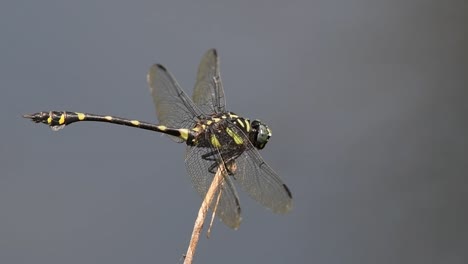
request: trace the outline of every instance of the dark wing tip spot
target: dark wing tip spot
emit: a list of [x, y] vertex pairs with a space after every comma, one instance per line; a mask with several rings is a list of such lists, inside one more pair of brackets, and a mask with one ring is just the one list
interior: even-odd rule
[[215, 48], [212, 48], [211, 50], [216, 57], [218, 56], [217, 51]]
[[283, 184], [283, 186], [289, 197], [290, 198], [292, 199], [292, 195], [290, 190], [289, 189], [286, 185], [287, 184]]
[[160, 64], [156, 64], [157, 67], [162, 70], [167, 72], [167, 70], [164, 66]]
[[237, 197], [235, 201], [236, 203], [237, 211], [240, 216], [241, 213], [241, 208], [240, 203]]

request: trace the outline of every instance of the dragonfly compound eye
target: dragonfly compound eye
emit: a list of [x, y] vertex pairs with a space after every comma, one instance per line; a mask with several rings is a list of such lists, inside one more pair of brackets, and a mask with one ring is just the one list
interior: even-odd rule
[[253, 137], [251, 140], [255, 147], [259, 149], [263, 149], [270, 138], [271, 136], [271, 130], [266, 125], [262, 123], [258, 120], [254, 120], [251, 125], [252, 125], [252, 129]]

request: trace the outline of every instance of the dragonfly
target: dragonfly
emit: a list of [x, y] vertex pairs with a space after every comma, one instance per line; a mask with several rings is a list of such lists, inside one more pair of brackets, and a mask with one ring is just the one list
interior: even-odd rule
[[286, 213], [292, 209], [292, 195], [290, 190], [277, 174], [264, 160], [259, 153], [267, 144], [272, 134], [270, 128], [259, 120], [251, 120], [226, 110], [226, 104], [223, 86], [221, 79], [218, 52], [214, 49], [210, 49], [204, 54], [198, 68], [195, 87], [191, 98], [182, 89], [172, 74], [162, 64], [155, 64], [151, 66], [147, 75], [147, 81], [156, 109], [156, 113], [159, 123], [156, 124], [108, 115], [101, 115], [81, 112], [63, 111], [44, 111], [22, 116], [35, 122], [46, 124], [55, 131], [59, 130], [73, 123], [85, 121], [103, 122], [133, 127], [166, 134], [176, 142], [186, 144], [185, 164], [193, 185], [198, 193], [204, 198], [218, 169], [224, 168], [222, 183], [216, 191], [214, 201], [209, 205], [211, 210], [224, 224], [233, 229], [237, 229], [241, 222], [241, 208], [236, 188], [237, 184], [252, 198], [275, 213]]

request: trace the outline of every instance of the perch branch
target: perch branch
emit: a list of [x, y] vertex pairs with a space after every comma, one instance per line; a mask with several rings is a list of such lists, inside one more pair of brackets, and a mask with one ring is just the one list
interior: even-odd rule
[[195, 221], [194, 227], [192, 233], [191, 238], [184, 261], [184, 264], [191, 264], [193, 260], [193, 256], [194, 256], [199, 239], [199, 237], [202, 231], [204, 222], [209, 208], [213, 200], [215, 195], [222, 183], [225, 172], [224, 166], [219, 166], [211, 184], [205, 197], [198, 212], [198, 215]]

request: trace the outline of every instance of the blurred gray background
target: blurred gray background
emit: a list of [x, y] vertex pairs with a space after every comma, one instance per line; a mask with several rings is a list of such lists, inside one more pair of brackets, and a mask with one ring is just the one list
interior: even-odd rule
[[295, 209], [288, 215], [274, 215], [240, 192], [244, 220], [239, 230], [233, 231], [216, 221], [211, 239], [201, 239], [195, 260], [199, 263], [468, 263], [468, 159], [467, 85], [468, 77], [468, 10], [466, 1], [185, 1], [26, 1], [3, 1], [0, 5], [0, 125], [0, 264], [93, 263], [179, 263], [186, 249], [201, 200], [192, 187], [183, 162], [185, 148], [158, 134], [136, 129], [103, 124], [85, 123], [72, 125], [59, 133], [21, 118], [21, 114], [47, 110], [67, 110], [110, 114], [156, 122], [155, 111], [144, 77], [151, 63], [162, 63], [175, 75], [183, 88], [191, 94], [198, 62], [208, 48], [217, 48], [221, 57], [221, 69], [229, 110], [251, 118], [260, 118], [273, 129], [273, 138], [261, 154], [292, 189]]

